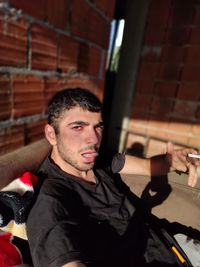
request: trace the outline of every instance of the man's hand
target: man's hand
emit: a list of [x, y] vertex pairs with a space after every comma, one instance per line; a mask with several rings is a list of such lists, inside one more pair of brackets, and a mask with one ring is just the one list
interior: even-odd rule
[[167, 145], [167, 154], [166, 158], [170, 165], [171, 166], [171, 170], [187, 173], [189, 174], [188, 181], [188, 185], [194, 187], [196, 184], [198, 176], [196, 169], [197, 166], [200, 166], [200, 161], [198, 160], [190, 160], [187, 155], [190, 153], [193, 154], [197, 154], [197, 152], [195, 149], [189, 148], [185, 148], [176, 150], [174, 149], [174, 145], [170, 142], [168, 142]]

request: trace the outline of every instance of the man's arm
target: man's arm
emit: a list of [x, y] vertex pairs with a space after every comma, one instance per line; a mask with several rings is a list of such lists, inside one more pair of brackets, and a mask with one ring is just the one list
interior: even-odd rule
[[66, 264], [61, 267], [86, 267], [86, 265], [79, 262], [72, 262], [67, 264]]
[[187, 154], [189, 153], [196, 154], [197, 152], [191, 148], [187, 148], [175, 150], [172, 143], [167, 143], [167, 149], [166, 154], [153, 157], [149, 159], [144, 159], [131, 156], [127, 155], [126, 156], [125, 164], [123, 168], [120, 172], [122, 174], [133, 174], [149, 176], [156, 176], [165, 175], [171, 171], [176, 171], [185, 172], [189, 174], [188, 181], [188, 185], [195, 186], [197, 181], [197, 177], [196, 166], [200, 165], [199, 161], [191, 163], [188, 159]]

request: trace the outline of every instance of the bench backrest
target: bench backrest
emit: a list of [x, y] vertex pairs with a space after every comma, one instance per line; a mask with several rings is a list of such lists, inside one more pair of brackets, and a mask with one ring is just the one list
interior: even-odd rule
[[22, 173], [26, 172], [24, 171], [29, 171], [34, 173], [40, 165], [43, 160], [48, 154], [50, 152], [51, 148], [49, 144], [46, 140], [47, 139], [43, 139], [41, 140], [21, 148], [9, 153], [2, 156], [0, 156], [0, 188], [4, 187], [16, 178], [20, 177]]

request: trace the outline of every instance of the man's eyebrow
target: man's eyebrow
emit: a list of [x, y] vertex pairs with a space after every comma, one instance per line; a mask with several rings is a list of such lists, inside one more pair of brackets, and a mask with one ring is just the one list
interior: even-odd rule
[[80, 121], [74, 121], [68, 124], [69, 126], [72, 125], [88, 125], [89, 123], [88, 122]]
[[[68, 126], [75, 125], [81, 125], [79, 126], [84, 125], [89, 125], [89, 122], [83, 121], [74, 121], [70, 123], [69, 122]], [[98, 122], [95, 126], [95, 127], [99, 127], [104, 126], [104, 125], [103, 121]]]
[[95, 125], [95, 126], [99, 127], [103, 127], [104, 125], [103, 121], [100, 121], [100, 122]]

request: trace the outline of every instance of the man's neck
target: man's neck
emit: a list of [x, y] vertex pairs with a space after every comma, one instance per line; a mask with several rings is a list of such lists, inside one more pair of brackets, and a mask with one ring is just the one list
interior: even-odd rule
[[95, 175], [93, 169], [87, 170], [88, 171], [83, 171], [79, 170], [63, 161], [58, 163], [54, 157], [54, 156], [52, 153], [50, 158], [53, 164], [55, 164], [57, 166], [63, 171], [74, 176], [75, 176], [80, 179], [86, 181], [90, 183], [96, 183], [96, 180]]

